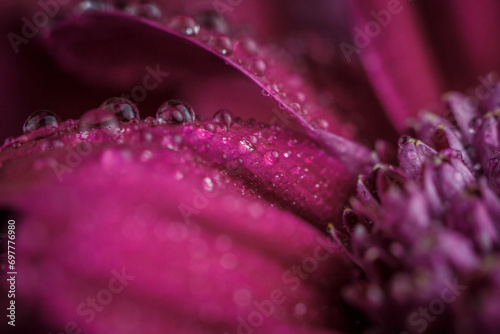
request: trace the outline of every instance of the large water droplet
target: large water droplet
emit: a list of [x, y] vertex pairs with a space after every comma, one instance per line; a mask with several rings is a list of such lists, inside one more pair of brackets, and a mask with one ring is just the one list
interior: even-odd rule
[[222, 109], [218, 111], [214, 114], [213, 120], [214, 122], [224, 124], [228, 127], [231, 127], [234, 122], [234, 116], [232, 112], [226, 109]]
[[200, 29], [200, 26], [195, 19], [189, 16], [185, 15], [179, 15], [173, 18], [172, 18], [170, 22], [169, 21], [169, 26], [173, 29], [179, 32], [184, 35], [189, 36], [194, 36], [198, 34]]
[[100, 107], [102, 109], [107, 110], [115, 114], [120, 121], [129, 121], [135, 118], [140, 119], [139, 111], [135, 105], [129, 100], [124, 98], [114, 97], [116, 98], [111, 98], [105, 101]]
[[80, 2], [75, 6], [73, 11], [76, 15], [80, 15], [89, 12], [95, 12], [108, 10], [111, 8], [110, 7], [106, 0], [86, 0]]
[[266, 70], [266, 63], [260, 58], [250, 58], [245, 61], [245, 68], [252, 74], [256, 76], [261, 77], [263, 76]]
[[194, 122], [195, 120], [195, 114], [191, 106], [184, 102], [179, 100], [168, 100], [160, 106], [157, 112], [156, 117], [160, 124], [180, 124]]
[[25, 134], [30, 133], [38, 129], [43, 128], [50, 128], [52, 127], [57, 128], [61, 123], [61, 119], [54, 113], [50, 111], [46, 110], [41, 110], [33, 113], [28, 117], [23, 126], [23, 130]]
[[212, 48], [213, 49], [222, 55], [227, 56], [231, 55], [233, 51], [233, 44], [231, 38], [224, 34], [216, 34], [214, 35], [213, 35], [209, 42], [209, 44]]
[[243, 58], [255, 56], [258, 54], [258, 46], [254, 39], [253, 39], [249, 37], [242, 37], [237, 40], [237, 41], [234, 49], [237, 54]]
[[132, 15], [146, 18], [152, 20], [159, 21], [162, 17], [162, 13], [160, 7], [155, 2], [148, 0], [133, 0], [126, 6], [125, 10]]
[[119, 128], [118, 120], [114, 113], [110, 111], [98, 108], [99, 109], [94, 109], [87, 112], [81, 117], [79, 129], [83, 131], [88, 131], [94, 129], [101, 129], [114, 130]]

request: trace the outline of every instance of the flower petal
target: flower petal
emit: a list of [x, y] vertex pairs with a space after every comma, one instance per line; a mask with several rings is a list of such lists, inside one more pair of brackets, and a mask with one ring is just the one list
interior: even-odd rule
[[395, 1], [354, 1], [350, 2], [354, 21], [354, 46], [350, 44], [350, 55], [354, 52], [359, 54], [375, 88], [394, 125], [401, 131], [407, 126], [406, 122], [409, 117], [416, 117], [420, 109], [432, 106], [439, 100], [442, 90], [439, 76], [430, 51], [430, 45], [426, 42], [413, 5], [405, 2]]
[[[151, 126], [144, 123], [122, 123], [120, 134], [103, 129], [59, 134], [21, 144], [17, 149], [7, 147], [2, 150], [0, 203], [22, 212], [17, 227], [19, 270], [25, 273], [18, 281], [19, 299], [32, 305], [44, 305], [43, 317], [54, 322], [45, 324], [56, 330], [73, 321], [86, 332], [99, 333], [120, 332], [135, 333], [140, 329], [146, 332], [206, 333], [235, 332], [241, 326], [254, 326], [266, 332], [324, 333], [328, 330], [349, 329], [349, 317], [340, 298], [339, 287], [351, 278], [353, 270], [342, 255], [330, 246], [322, 233], [298, 217], [277, 208], [273, 204], [285, 206], [300, 215], [331, 215], [324, 210], [330, 200], [321, 196], [332, 190], [332, 185], [316, 187], [316, 182], [341, 176], [342, 167], [307, 139], [296, 141], [294, 152], [302, 154], [300, 168], [312, 168], [295, 178], [290, 160], [284, 156], [276, 160], [265, 154], [271, 149], [281, 152], [295, 136], [289, 136], [286, 131], [236, 123], [228, 131], [218, 124], [211, 133], [208, 122], [181, 126]], [[246, 157], [233, 172], [224, 165], [241, 156]], [[96, 298], [101, 308], [93, 312], [88, 298]], [[277, 170], [287, 173], [280, 181], [275, 179]], [[321, 160], [322, 164], [308, 165], [309, 158]], [[302, 195], [292, 206], [289, 198]], [[331, 203], [339, 203], [340, 189]], [[31, 316], [20, 311], [19, 320]], [[278, 302], [268, 302], [280, 293]], [[315, 204], [314, 195], [324, 202]], [[117, 279], [123, 283], [123, 290], [117, 285]], [[248, 136], [259, 138], [256, 142]]]

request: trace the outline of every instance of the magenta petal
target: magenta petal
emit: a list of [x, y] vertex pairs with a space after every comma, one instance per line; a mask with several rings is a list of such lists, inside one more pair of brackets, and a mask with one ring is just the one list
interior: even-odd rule
[[[121, 123], [122, 131], [118, 138], [107, 137], [103, 140], [113, 140], [118, 142], [129, 141], [145, 149], [152, 148], [183, 151], [194, 160], [198, 160], [225, 175], [226, 182], [234, 182], [246, 195], [259, 197], [297, 214], [322, 229], [326, 228], [327, 224], [340, 218], [343, 206], [354, 187], [354, 177], [339, 159], [332, 157], [328, 150], [320, 147], [315, 141], [304, 135], [276, 127], [268, 127], [255, 123], [237, 122], [228, 128], [220, 123], [206, 122], [199, 122], [183, 126], [137, 124]], [[90, 139], [82, 136], [91, 136], [77, 132], [67, 136], [55, 134], [42, 141], [28, 141], [30, 137], [37, 136], [39, 132], [18, 138], [21, 147], [17, 150], [12, 147], [5, 147], [0, 162], [7, 163], [18, 156], [19, 152], [23, 154], [32, 154], [62, 145], [75, 145], [81, 140], [86, 141]], [[68, 172], [61, 167], [57, 172], [62, 179]], [[64, 125], [72, 132], [73, 125]], [[67, 165], [68, 161], [61, 161], [60, 164]], [[95, 129], [97, 135], [101, 132]]]
[[[407, 126], [406, 122], [408, 118], [417, 116], [420, 109], [434, 105], [439, 99], [442, 91], [439, 77], [430, 52], [430, 47], [426, 42], [416, 16], [415, 9], [409, 2], [389, 1], [374, 1], [350, 1], [354, 18], [354, 45], [351, 45], [350, 53], [354, 52], [359, 54], [375, 88], [393, 123], [401, 131]], [[381, 26], [376, 19], [377, 13], [381, 14], [383, 10], [387, 13], [391, 21]], [[377, 33], [365, 32], [370, 29], [374, 30], [373, 25], [378, 27]], [[356, 51], [352, 51], [354, 47]]]
[[[485, 75], [492, 71], [500, 69], [500, 46], [497, 40], [491, 32], [500, 30], [500, 23], [498, 19], [498, 14], [500, 11], [500, 4], [494, 0], [487, 0], [479, 2], [472, 0], [462, 0], [460, 1], [446, 1], [450, 7], [449, 14], [452, 22], [457, 22], [452, 26], [454, 35], [459, 36], [461, 45], [460, 49], [459, 58], [463, 58], [466, 65], [474, 75]], [[458, 53], [453, 52], [454, 56]]]
[[[286, 206], [290, 196], [302, 196], [295, 204], [304, 216], [328, 206], [330, 200], [322, 196], [342, 183], [341, 166], [323, 153], [310, 140], [288, 135], [286, 131], [235, 123], [227, 132], [222, 126], [209, 123], [179, 126], [149, 126], [144, 124], [122, 123], [124, 131], [92, 130], [85, 133], [65, 133], [22, 144], [19, 149], [3, 148], [2, 156], [0, 203], [23, 213], [18, 220], [19, 268], [25, 275], [18, 277], [19, 299], [35, 306], [44, 304], [43, 315], [53, 330], [60, 330], [68, 321], [75, 321], [86, 333], [137, 333], [139, 329], [149, 333], [207, 333], [236, 332], [242, 321], [249, 323], [249, 317], [264, 301], [283, 293], [259, 327], [263, 332], [284, 333], [323, 333], [337, 329], [349, 329], [348, 318], [339, 293], [341, 285], [351, 278], [352, 269], [343, 256], [330, 246], [322, 233], [296, 216], [274, 207], [272, 197], [284, 197], [274, 203]], [[120, 291], [111, 295], [113, 300], [92, 318], [87, 298], [106, 298], [103, 291], [116, 276], [131, 275]], [[287, 157], [265, 155], [271, 149], [283, 154], [289, 145], [294, 145], [293, 154], [302, 154], [300, 167], [311, 171], [302, 173], [305, 179], [296, 178]], [[246, 158], [234, 169], [225, 167], [241, 156]], [[338, 183], [315, 186], [323, 178]], [[293, 274], [294, 265], [305, 266], [302, 273]], [[321, 164], [308, 164], [307, 159], [322, 160]], [[336, 192], [332, 203], [340, 203]], [[114, 280], [113, 292], [119, 288]], [[299, 208], [308, 203], [312, 208]], [[19, 314], [21, 320], [30, 315]]]

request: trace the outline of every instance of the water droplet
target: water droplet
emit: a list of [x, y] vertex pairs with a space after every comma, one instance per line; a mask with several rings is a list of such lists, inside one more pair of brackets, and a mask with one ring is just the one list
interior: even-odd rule
[[23, 130], [25, 134], [30, 133], [41, 128], [57, 128], [61, 123], [61, 119], [54, 113], [50, 111], [46, 110], [41, 110], [33, 113], [28, 117], [23, 126]]
[[481, 117], [474, 117], [469, 123], [469, 133], [473, 134], [476, 133], [479, 128], [483, 122], [483, 118]]
[[279, 153], [276, 151], [269, 151], [264, 154], [264, 162], [268, 165], [272, 165], [276, 164], [279, 160]]
[[192, 108], [186, 103], [182, 101], [178, 100], [168, 100], [160, 106], [157, 112], [156, 117], [160, 124], [179, 124], [190, 123], [195, 121], [195, 114]]
[[256, 76], [261, 77], [263, 76], [266, 70], [266, 63], [260, 58], [250, 58], [245, 61], [245, 66], [248, 71], [252, 74]]
[[213, 49], [222, 55], [227, 56], [231, 55], [233, 51], [233, 44], [231, 38], [224, 34], [216, 34], [214, 35], [213, 35], [209, 42], [209, 44], [212, 48]]
[[317, 117], [319, 118], [316, 118], [311, 121], [311, 125], [316, 128], [321, 129], [327, 129], [329, 125], [328, 121], [324, 120], [326, 119], [321, 118]]
[[452, 159], [454, 158], [459, 159], [463, 159], [463, 155], [461, 151], [450, 148], [449, 148], [440, 152], [443, 157], [448, 159]]
[[132, 15], [146, 18], [152, 20], [159, 21], [162, 17], [162, 13], [160, 8], [155, 2], [148, 0], [133, 0], [126, 6], [125, 11]]
[[145, 124], [152, 125], [157, 125], [157, 120], [154, 118], [150, 116], [148, 116], [144, 121]]
[[206, 29], [214, 32], [223, 33], [228, 33], [229, 27], [225, 18], [222, 14], [214, 10], [206, 10], [199, 13], [195, 16], [196, 20], [200, 23], [200, 26]]
[[195, 19], [189, 16], [185, 15], [178, 15], [171, 20], [168, 26], [184, 35], [189, 36], [195, 36], [199, 33], [200, 27], [200, 26]]
[[298, 113], [300, 113], [301, 109], [301, 108], [300, 104], [296, 103], [291, 103], [290, 106], [291, 109]]
[[280, 90], [277, 84], [275, 83], [271, 83], [266, 86], [268, 91], [273, 95], [275, 95], [280, 92]]
[[203, 183], [203, 187], [205, 191], [210, 192], [214, 191], [214, 184], [211, 178], [207, 177], [205, 177], [202, 182]]
[[87, 112], [81, 117], [79, 128], [83, 131], [88, 131], [92, 129], [101, 129], [114, 130], [119, 128], [118, 120], [114, 113], [107, 110], [102, 109], [94, 109]]
[[7, 137], [5, 140], [3, 145], [6, 146], [12, 145], [15, 141], [16, 143], [16, 138], [14, 137]]
[[232, 112], [226, 109], [221, 109], [215, 113], [214, 118], [213, 116], [213, 121], [217, 123], [225, 124], [228, 128], [232, 126], [234, 122], [234, 116]]
[[124, 98], [114, 97], [116, 98], [111, 98], [105, 101], [100, 107], [102, 109], [107, 110], [114, 113], [120, 121], [129, 121], [135, 118], [140, 119], [139, 112], [135, 104], [134, 104], [129, 100]]
[[244, 153], [249, 151], [253, 151], [254, 149], [251, 143], [247, 140], [241, 140], [239, 143], [239, 148], [241, 153]]
[[403, 148], [405, 144], [409, 142], [412, 138], [410, 136], [404, 135], [402, 136], [398, 139], [398, 144], [399, 148]]
[[110, 8], [106, 1], [104, 0], [87, 0], [79, 2], [76, 6], [75, 6], [73, 11], [76, 15], [80, 15], [84, 13], [90, 12], [101, 11], [109, 10]]
[[290, 147], [294, 147], [298, 144], [298, 140], [294, 138], [295, 139], [289, 139], [287, 143], [288, 146]]
[[245, 58], [248, 57], [252, 57], [258, 55], [258, 46], [254, 39], [253, 39], [249, 37], [242, 37], [237, 40], [235, 47], [235, 52], [239, 55]]
[[262, 90], [262, 95], [266, 97], [269, 97], [270, 95], [270, 94], [267, 90], [263, 89]]

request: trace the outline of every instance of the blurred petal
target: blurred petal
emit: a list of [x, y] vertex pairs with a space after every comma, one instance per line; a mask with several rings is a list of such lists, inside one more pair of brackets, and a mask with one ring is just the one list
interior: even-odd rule
[[416, 116], [421, 108], [432, 106], [439, 100], [442, 89], [437, 69], [433, 61], [431, 46], [427, 43], [413, 5], [406, 2], [370, 0], [372, 1], [351, 1], [354, 23], [354, 45], [350, 48], [356, 48], [364, 64], [372, 83], [393, 123], [401, 131], [407, 126], [406, 121], [410, 116]]

